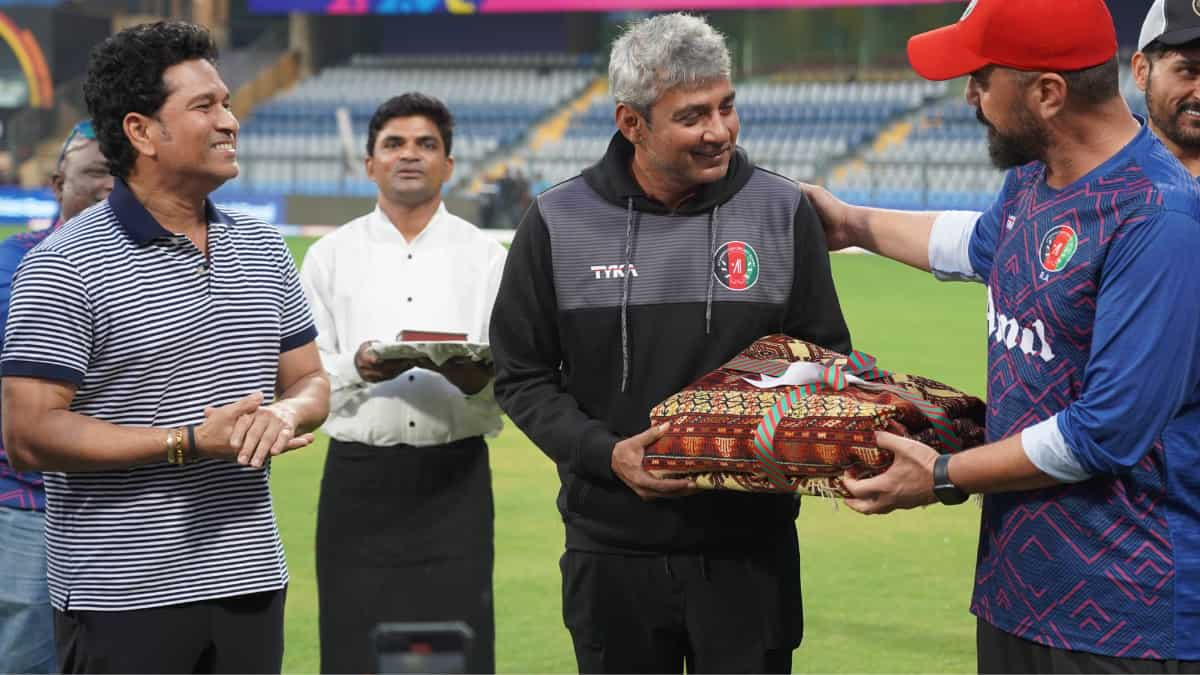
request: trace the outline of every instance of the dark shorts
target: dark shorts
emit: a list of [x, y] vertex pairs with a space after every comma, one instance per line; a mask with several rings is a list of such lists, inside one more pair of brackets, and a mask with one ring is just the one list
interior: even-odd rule
[[1156, 660], [1113, 657], [1049, 647], [1041, 645], [998, 629], [981, 619], [977, 619], [977, 650], [978, 672], [982, 674], [1003, 673], [1053, 673], [1076, 674], [1090, 673], [1105, 674], [1125, 673], [1153, 675], [1183, 673], [1191, 674], [1200, 673], [1200, 661]]
[[286, 589], [163, 607], [124, 611], [103, 611], [81, 610], [55, 611], [54, 627], [60, 667], [64, 673], [280, 673], [284, 644], [283, 620]]
[[317, 524], [317, 572], [322, 673], [374, 672], [375, 663], [370, 631], [381, 622], [464, 621], [475, 635], [467, 655], [467, 672], [494, 672], [493, 545], [493, 501], [487, 445], [476, 437], [441, 446], [382, 448], [331, 440], [322, 481]]
[[633, 556], [568, 550], [562, 558], [564, 622], [572, 635], [579, 672], [636, 673], [697, 673], [790, 673], [793, 652], [802, 639], [803, 621], [798, 547], [794, 527], [772, 546], [760, 551], [731, 554], [680, 554]]

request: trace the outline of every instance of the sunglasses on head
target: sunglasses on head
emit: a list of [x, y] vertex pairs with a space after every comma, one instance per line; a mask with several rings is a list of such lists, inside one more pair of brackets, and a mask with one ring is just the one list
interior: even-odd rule
[[90, 140], [96, 140], [95, 131], [91, 120], [83, 120], [74, 125], [62, 147], [56, 166], [61, 166], [63, 160], [68, 150], [77, 136]]

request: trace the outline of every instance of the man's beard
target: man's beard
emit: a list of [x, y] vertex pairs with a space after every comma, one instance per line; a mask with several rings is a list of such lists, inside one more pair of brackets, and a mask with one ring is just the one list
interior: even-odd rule
[[1183, 150], [1200, 151], [1200, 129], [1185, 122], [1185, 116], [1189, 111], [1200, 112], [1200, 100], [1189, 99], [1179, 104], [1174, 111], [1168, 109], [1168, 103], [1164, 100], [1160, 101], [1154, 93], [1151, 79], [1151, 86], [1148, 86], [1145, 95], [1148, 114], [1155, 128], [1167, 139]]
[[1003, 134], [984, 117], [981, 109], [977, 108], [976, 118], [987, 130], [989, 156], [994, 166], [1002, 170], [1013, 168], [1044, 159], [1046, 151], [1049, 146], [1049, 135], [1024, 109], [1015, 109], [1018, 127], [1017, 131], [1010, 134]]

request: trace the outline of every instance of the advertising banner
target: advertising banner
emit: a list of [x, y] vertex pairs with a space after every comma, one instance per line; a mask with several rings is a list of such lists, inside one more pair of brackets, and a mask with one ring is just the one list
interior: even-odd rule
[[248, 0], [251, 13], [268, 14], [292, 12], [338, 15], [446, 13], [459, 14], [532, 12], [585, 12], [664, 10], [773, 9], [788, 8], [936, 4], [946, 4], [957, 0]]

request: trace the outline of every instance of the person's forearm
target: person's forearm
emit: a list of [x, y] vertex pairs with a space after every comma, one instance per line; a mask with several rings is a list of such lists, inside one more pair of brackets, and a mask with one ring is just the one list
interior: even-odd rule
[[24, 419], [4, 410], [4, 435], [5, 449], [15, 469], [19, 470], [85, 472], [123, 469], [163, 461], [167, 458], [168, 429], [120, 426], [65, 410], [47, 411], [31, 419], [27, 415]]
[[886, 257], [925, 271], [930, 271], [929, 244], [932, 227], [940, 212], [920, 212], [898, 211], [861, 206], [851, 207], [849, 226], [853, 229], [855, 242], [861, 247]]
[[280, 394], [278, 399], [271, 405], [289, 410], [293, 426], [295, 435], [307, 433], [316, 429], [323, 423], [329, 413], [330, 399], [330, 382], [325, 372], [317, 371], [301, 378]]
[[969, 493], [990, 493], [1036, 489], [1061, 484], [1056, 479], [1044, 473], [1029, 460], [1021, 441], [1021, 435], [1017, 434], [991, 444], [963, 452], [950, 459], [947, 469], [950, 480], [959, 488]]

